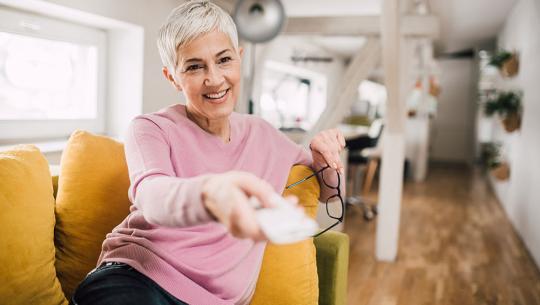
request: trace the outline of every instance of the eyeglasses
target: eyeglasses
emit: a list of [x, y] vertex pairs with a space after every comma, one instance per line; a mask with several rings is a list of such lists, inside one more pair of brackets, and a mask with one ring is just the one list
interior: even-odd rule
[[[340, 185], [341, 181], [339, 173], [337, 173], [337, 185], [333, 185], [325, 180], [324, 175], [324, 171], [330, 168], [330, 166], [326, 166], [318, 171], [300, 180], [285, 187], [287, 189], [289, 189], [304, 182], [313, 177], [321, 173], [323, 183], [328, 187], [337, 191], [335, 195], [330, 196], [326, 201], [326, 211], [328, 216], [333, 219], [338, 221], [316, 234], [312, 237], [317, 237], [331, 229], [343, 221], [344, 217], [344, 201], [341, 195]], [[338, 215], [334, 215], [329, 209], [329, 202], [336, 198], [340, 199], [339, 200], [341, 205], [340, 213]]]

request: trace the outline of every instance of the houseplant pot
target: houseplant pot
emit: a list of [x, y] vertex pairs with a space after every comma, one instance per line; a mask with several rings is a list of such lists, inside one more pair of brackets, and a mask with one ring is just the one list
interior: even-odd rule
[[510, 77], [514, 76], [518, 73], [519, 67], [519, 61], [518, 56], [516, 52], [511, 52], [501, 49], [494, 54], [490, 60], [489, 64], [498, 68], [501, 74], [505, 77]]
[[502, 119], [502, 123], [504, 127], [507, 132], [512, 132], [520, 128], [521, 118], [521, 93], [518, 93], [510, 91], [502, 91], [496, 93], [488, 99], [488, 100], [484, 105], [484, 112], [488, 117], [492, 116], [496, 113]]
[[509, 179], [510, 175], [510, 170], [509, 166], [507, 162], [503, 162], [491, 169], [491, 173], [497, 180], [504, 181]]
[[519, 63], [517, 55], [513, 52], [512, 56], [503, 63], [500, 69], [501, 74], [506, 77], [512, 77], [514, 76], [518, 73], [519, 69]]
[[510, 133], [520, 128], [521, 123], [521, 119], [519, 115], [517, 115], [519, 114], [514, 112], [507, 115], [507, 116], [503, 118], [502, 123], [505, 130]]
[[481, 161], [484, 166], [483, 168], [487, 170], [490, 174], [498, 180], [502, 181], [508, 179], [510, 175], [510, 170], [509, 165], [502, 156], [501, 151], [501, 144], [492, 142], [485, 142], [481, 144]]

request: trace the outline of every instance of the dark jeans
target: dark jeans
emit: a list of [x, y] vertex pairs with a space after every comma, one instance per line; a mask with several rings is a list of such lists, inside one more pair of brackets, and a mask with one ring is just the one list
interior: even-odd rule
[[80, 283], [71, 300], [70, 305], [156, 305], [188, 305], [170, 294], [150, 279], [126, 264], [113, 262], [114, 263], [105, 263], [87, 275], [85, 279]]

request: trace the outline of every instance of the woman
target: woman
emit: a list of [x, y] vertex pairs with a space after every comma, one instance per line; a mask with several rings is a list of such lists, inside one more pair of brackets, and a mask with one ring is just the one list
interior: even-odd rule
[[[262, 260], [266, 240], [255, 219], [253, 207], [248, 203], [249, 197], [255, 196], [265, 207], [273, 207], [269, 199], [275, 192], [282, 193], [291, 167], [295, 164], [306, 164], [317, 170], [329, 165], [336, 170], [327, 171], [325, 178], [337, 179], [338, 171], [344, 170], [338, 155], [344, 146], [344, 139], [337, 130], [322, 131], [310, 142], [311, 154], [292, 142], [262, 119], [232, 112], [240, 92], [241, 56], [235, 25], [229, 15], [215, 5], [206, 1], [186, 2], [174, 10], [160, 30], [158, 45], [164, 66], [163, 73], [167, 80], [187, 98], [186, 106], [177, 104], [154, 113], [139, 116], [132, 121], [125, 143], [125, 150], [131, 182], [129, 197], [133, 204], [126, 219], [109, 234], [104, 242], [97, 269], [93, 270], [79, 286], [72, 300], [72, 304], [198, 304], [209, 305], [232, 304], [248, 304], [253, 294]], [[334, 190], [321, 189], [321, 200], [333, 194]]]

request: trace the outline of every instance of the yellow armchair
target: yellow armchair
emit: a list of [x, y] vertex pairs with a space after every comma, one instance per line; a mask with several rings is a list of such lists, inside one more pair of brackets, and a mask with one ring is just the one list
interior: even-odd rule
[[[0, 282], [0, 298], [4, 304], [67, 304], [67, 300], [77, 285], [95, 265], [105, 235], [128, 214], [129, 203], [127, 192], [129, 182], [122, 144], [106, 137], [94, 135], [78, 130], [72, 135], [62, 157], [60, 176], [50, 176], [46, 161], [39, 151], [31, 146], [24, 146], [9, 152], [0, 152], [0, 208], [10, 213], [0, 213], [0, 221], [7, 226], [6, 232], [13, 232], [11, 236], [4, 234], [0, 236]], [[345, 304], [346, 293], [349, 241], [345, 234], [331, 231], [317, 238], [286, 246], [268, 245], [266, 251], [255, 295], [252, 304], [296, 304]], [[309, 214], [315, 216], [319, 186], [315, 178], [299, 187], [291, 189], [291, 193], [297, 195]], [[293, 181], [310, 173], [310, 169], [304, 166], [294, 166], [288, 180]], [[22, 233], [26, 239], [20, 239]]]

